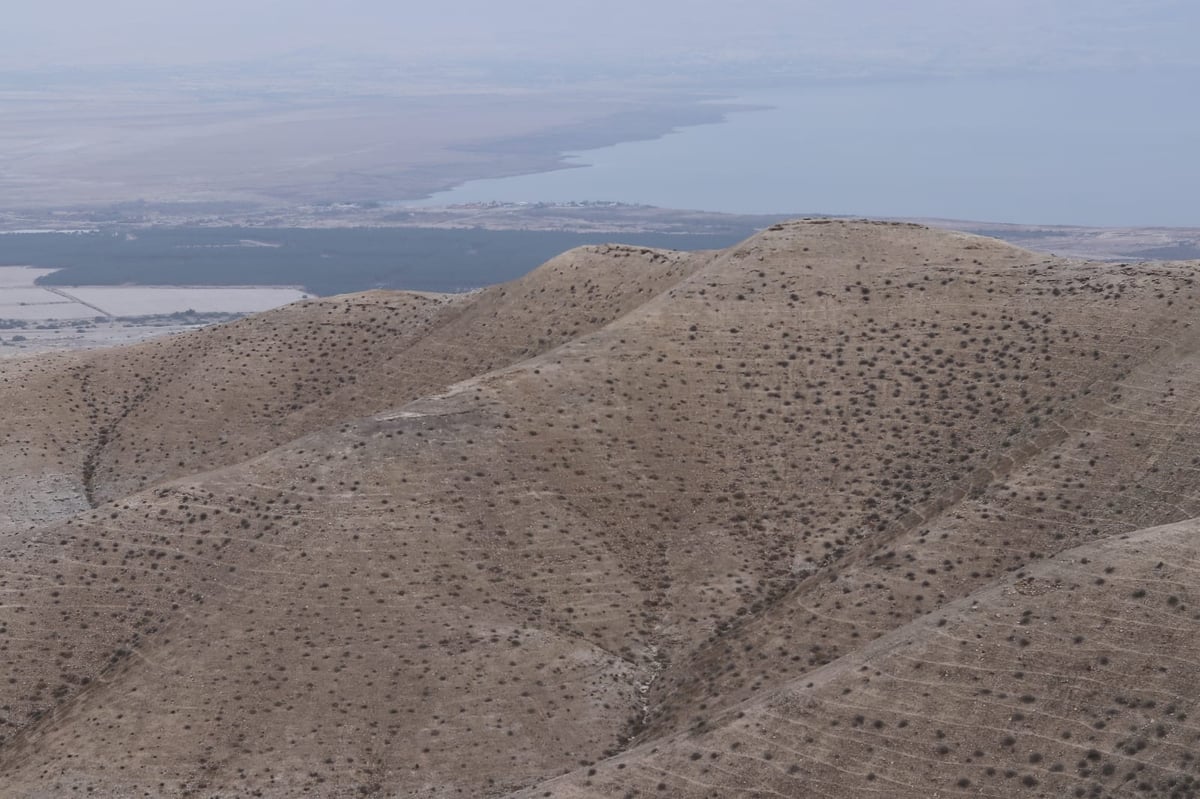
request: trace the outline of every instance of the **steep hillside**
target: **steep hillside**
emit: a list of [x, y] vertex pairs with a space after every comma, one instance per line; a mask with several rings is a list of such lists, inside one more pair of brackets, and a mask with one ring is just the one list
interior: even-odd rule
[[[985, 795], [1115, 795], [1189, 787], [1184, 718], [1144, 748], [1148, 774], [1117, 781], [1132, 731], [1081, 733], [1085, 691], [1177, 693], [1199, 676], [1184, 639], [1196, 631], [1185, 584], [1154, 605], [1114, 579], [1087, 583], [1076, 564], [1127, 561], [1130, 579], [1186, 582], [1188, 526], [1121, 536], [1200, 515], [1194, 264], [1112, 265], [1051, 259], [983, 238], [895, 224], [809, 220], [775, 227], [722, 254], [689, 257], [617, 247], [567, 254], [519, 282], [460, 299], [405, 296], [381, 330], [387, 294], [331, 300], [280, 312], [310, 318], [314, 327], [269, 316], [154, 345], [27, 365], [9, 381], [38, 381], [40, 399], [10, 421], [9, 452], [49, 462], [49, 447], [15, 440], [81, 369], [120, 385], [158, 359], [169, 363], [137, 403], [119, 397], [99, 415], [118, 423], [78, 429], [103, 445], [80, 479], [99, 506], [0, 542], [0, 664], [12, 675], [0, 688], [0, 776], [21, 795], [503, 796], [527, 788], [531, 795], [893, 795], [927, 788]], [[1080, 671], [1066, 635], [1129, 653], [1130, 664], [1179, 651], [1169, 672], [1124, 677]], [[1015, 695], [1028, 740], [1070, 732], [1035, 751], [985, 742], [966, 727], [994, 728]], [[308, 386], [293, 408], [276, 391], [285, 379]], [[1078, 633], [1087, 612], [1119, 620]], [[1004, 637], [1037, 621], [1045, 636]], [[1064, 759], [1083, 740], [1088, 767]], [[947, 693], [911, 686], [943, 680]], [[1040, 579], [1079, 587], [1045, 591]]]
[[[0, 405], [16, 411], [0, 418], [0, 458], [23, 489], [13, 495], [51, 491], [71, 499], [56, 507], [72, 509], [109, 500], [168, 478], [241, 461], [321, 427], [400, 405], [465, 378], [528, 357], [609, 322], [680, 279], [702, 256], [606, 245], [563, 254], [519, 281], [468, 295], [437, 295], [379, 291], [300, 303], [231, 324], [100, 353], [0, 363]], [[7, 501], [0, 514], [12, 517], [11, 525], [42, 518], [32, 508]]]
[[1194, 688], [1200, 654], [1196, 565], [1200, 560], [1200, 522], [1190, 520], [1069, 550], [1007, 576], [998, 584], [947, 605], [835, 661], [707, 719], [693, 730], [653, 741], [598, 765], [517, 795], [527, 797], [670, 796], [674, 797], [771, 796], [1008, 797], [1195, 796], [1200, 794], [1199, 698]]

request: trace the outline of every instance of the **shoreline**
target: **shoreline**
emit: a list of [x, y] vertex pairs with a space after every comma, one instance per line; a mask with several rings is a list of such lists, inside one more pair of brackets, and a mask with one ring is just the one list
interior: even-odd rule
[[[36, 159], [0, 155], [1, 214], [39, 214], [57, 230], [95, 228], [84, 219], [73, 228], [55, 214], [126, 207], [133, 209], [179, 205], [226, 206], [246, 211], [322, 202], [422, 202], [465, 183], [570, 169], [570, 154], [631, 142], [655, 140], [690, 127], [725, 124], [732, 113], [763, 109], [740, 102], [733, 95], [657, 90], [624, 97], [614, 89], [581, 94], [560, 90], [518, 98], [441, 95], [430, 97], [368, 98], [316, 103], [300, 108], [266, 102], [250, 108], [231, 107], [216, 98], [202, 110], [209, 127], [198, 136], [170, 101], [153, 109], [148, 122], [140, 117], [145, 110], [119, 101], [102, 122], [115, 133], [129, 134], [84, 142], [86, 146], [54, 149], [55, 140], [94, 135], [61, 104], [42, 103], [6, 122], [12, 130], [0, 138], [14, 145], [49, 137]], [[187, 167], [166, 175], [153, 166], [166, 160]], [[40, 227], [27, 225], [20, 229], [32, 232]]]

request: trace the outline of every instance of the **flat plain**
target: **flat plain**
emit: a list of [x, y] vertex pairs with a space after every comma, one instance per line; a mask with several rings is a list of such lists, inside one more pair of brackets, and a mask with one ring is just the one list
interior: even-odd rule
[[0, 362], [0, 667], [0, 780], [10, 796], [528, 797], [1197, 796], [1200, 763], [1197, 565], [1200, 561], [1200, 409], [1196, 262], [1109, 263], [1050, 257], [987, 238], [908, 224], [820, 219], [779, 224], [725, 251], [689, 254], [612, 244], [574, 250], [511, 282], [461, 296], [378, 291], [309, 300], [220, 326], [115, 349]]
[[0, 195], [5, 209], [47, 209], [152, 204], [221, 204], [225, 209], [273, 208], [324, 200], [351, 201], [415, 200], [467, 180], [563, 168], [562, 151], [661, 135], [676, 126], [719, 121], [728, 107], [698, 102], [701, 98], [685, 92], [651, 91], [635, 94], [593, 86], [582, 92], [557, 89], [407, 85], [359, 86], [353, 93], [297, 93], [276, 87], [190, 86], [101, 82], [48, 90], [0, 89], [6, 121], [0, 136]]
[[197, 328], [217, 320], [270, 309], [309, 297], [303, 290], [290, 287], [237, 286], [227, 287], [147, 286], [88, 286], [46, 287], [35, 285], [34, 281], [57, 270], [0, 265], [0, 358], [49, 350], [84, 348], [131, 342], [150, 337]]

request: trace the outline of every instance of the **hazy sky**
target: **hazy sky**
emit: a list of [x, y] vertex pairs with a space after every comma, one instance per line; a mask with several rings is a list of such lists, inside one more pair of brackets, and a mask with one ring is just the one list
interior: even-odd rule
[[[47, 76], [21, 68], [64, 67], [67, 76], [91, 76], [86, 66], [234, 64], [208, 73], [219, 78], [295, 75], [303, 86], [352, 83], [355, 76], [394, 82], [415, 62], [414, 80], [521, 81], [544, 77], [556, 88], [561, 63], [574, 81], [596, 66], [594, 86], [622, 91], [663, 78], [691, 88], [789, 88], [802, 93], [779, 100], [779, 114], [668, 140], [665, 151], [635, 149], [609, 169], [575, 170], [530, 187], [548, 199], [557, 190], [570, 199], [640, 200], [713, 210], [770, 210], [746, 203], [768, 203], [774, 209], [1116, 224], [1128, 222], [1190, 224], [1199, 167], [1200, 115], [1191, 102], [1200, 63], [1200, 0], [567, 0], [63, 0], [8, 2], [0, 26], [0, 76], [26, 91]], [[331, 70], [329, 62], [355, 56], [395, 60], [401, 68]], [[165, 87], [196, 85], [194, 68], [184, 81], [171, 70], [149, 73]], [[746, 163], [724, 178], [713, 167], [760, 155], [763, 170]], [[498, 62], [540, 62], [531, 69], [501, 70]], [[885, 82], [881, 79], [947, 75], [948, 80]], [[777, 76], [864, 78], [864, 80], [785, 80]], [[443, 69], [447, 62], [471, 62], [468, 70]], [[185, 174], [190, 164], [180, 157], [171, 166]], [[34, 153], [54, 152], [34, 141]], [[68, 149], [85, 147], [69, 136]], [[21, 178], [34, 186], [41, 174]]]
[[540, 57], [577, 62], [598, 61], [634, 54], [683, 53], [713, 57], [740, 57], [764, 52], [786, 54], [817, 65], [922, 66], [949, 69], [1200, 63], [1193, 39], [1200, 26], [1200, 4], [1192, 0], [793, 0], [508, 0], [459, 0], [437, 3], [403, 0], [157, 0], [40, 0], [6, 4], [0, 35], [0, 66], [9, 69], [30, 65], [145, 63], [168, 64], [251, 59], [318, 47], [335, 54], [378, 55], [392, 57]]

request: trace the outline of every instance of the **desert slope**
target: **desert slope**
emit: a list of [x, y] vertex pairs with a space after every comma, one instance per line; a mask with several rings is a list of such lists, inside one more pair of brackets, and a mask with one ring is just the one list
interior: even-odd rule
[[[12, 486], [0, 508], [9, 528], [48, 520], [46, 512], [78, 510], [173, 477], [238, 462], [327, 425], [377, 412], [440, 390], [454, 382], [523, 359], [611, 321], [668, 286], [704, 257], [612, 245], [582, 248], [560, 256], [516, 282], [463, 296], [378, 291], [299, 303], [230, 324], [103, 352], [9, 361], [0, 365], [0, 407], [11, 409], [0, 420], [0, 485]], [[53, 503], [21, 499], [51, 495]]]
[[1200, 522], [1191, 520], [1071, 549], [1007, 576], [1000, 582], [947, 605], [836, 660], [714, 716], [691, 731], [653, 740], [624, 754], [516, 796], [589, 797], [663, 795], [683, 797], [758, 796], [1130, 796], [1186, 797], [1200, 792], [1196, 756], [1200, 743], [1200, 701], [1194, 689], [1200, 651], [1196, 605], [1197, 566], [1200, 562]]
[[[318, 327], [260, 318], [181, 339], [8, 373], [14, 397], [36, 373], [41, 400], [10, 421], [9, 452], [50, 462], [32, 419], [84, 368], [108, 379], [142, 373], [154, 353], [170, 364], [132, 407], [117, 394], [91, 471], [93, 508], [8, 535], [1, 547], [0, 661], [12, 676], [0, 689], [0, 774], [20, 795], [443, 796], [566, 795], [728, 795], [736, 790], [850, 796], [929, 784], [998, 795], [1092, 789], [1092, 772], [1053, 769], [1049, 744], [1034, 772], [1016, 749], [981, 745], [968, 763], [854, 738], [853, 769], [827, 756], [763, 756], [710, 755], [752, 743], [741, 720], [818, 729], [786, 744], [839, 752], [841, 692], [907, 644], [909, 660], [949, 663], [946, 625], [959, 625], [990, 685], [1007, 686], [1004, 622], [976, 629], [963, 601], [1013, 614], [1004, 592], [1074, 551], [1099, 562], [1131, 532], [1199, 517], [1194, 264], [1108, 265], [1048, 258], [986, 239], [908, 225], [818, 220], [779, 225], [724, 253], [690, 256], [608, 247], [567, 254], [518, 282], [465, 298], [359, 296], [286, 309]], [[1056, 642], [1072, 628], [1057, 601], [1122, 620], [1123, 647], [1142, 658], [1170, 650], [1194, 629], [1186, 593], [1174, 592], [1169, 630], [1144, 622], [1111, 580], [1066, 594], [1035, 590], [1024, 605]], [[862, 694], [884, 724], [979, 718], [995, 727], [991, 706], [967, 691], [919, 700], [881, 677], [900, 668], [890, 662]], [[1060, 715], [1079, 690], [1070, 666], [1047, 660], [1042, 671], [1060, 676], [1030, 694]], [[1157, 753], [1153, 790], [1184, 779], [1192, 766]], [[1105, 762], [1119, 763], [1124, 739], [1101, 734], [1089, 744]], [[294, 408], [273, 391], [283, 379], [315, 381]], [[1183, 654], [1161, 688], [1173, 691], [1198, 675]], [[1191, 558], [1176, 532], [1166, 536], [1173, 569]], [[1137, 791], [1140, 780], [1098, 782], [1102, 796]], [[1116, 690], [1155, 682], [1102, 678]]]

